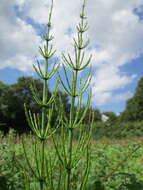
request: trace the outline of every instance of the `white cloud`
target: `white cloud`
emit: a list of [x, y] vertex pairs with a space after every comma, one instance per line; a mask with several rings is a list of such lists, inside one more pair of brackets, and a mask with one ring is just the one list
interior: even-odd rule
[[34, 63], [33, 59], [37, 54], [38, 47], [41, 42], [41, 37], [37, 36], [36, 32], [32, 26], [28, 24], [24, 21], [17, 17], [15, 12], [14, 9], [14, 3], [10, 0], [7, 4], [6, 1], [2, 0], [0, 4], [0, 20], [1, 24], [0, 31], [0, 45], [1, 43], [0, 50], [0, 68], [9, 67], [16, 68], [22, 71], [32, 71], [32, 63]]
[[[143, 4], [143, 0], [132, 0], [128, 1], [114, 0], [88, 0], [86, 10], [90, 27], [88, 34], [91, 40], [92, 49], [88, 53], [92, 52], [93, 56], [92, 62], [96, 72], [91, 84], [93, 89], [93, 99], [96, 104], [104, 104], [110, 100], [122, 101], [130, 97], [129, 92], [126, 92], [125, 87], [133, 81], [135, 76], [129, 76], [126, 74], [121, 73], [120, 67], [139, 57], [143, 52], [143, 21], [140, 21], [138, 17], [133, 10]], [[16, 67], [22, 70], [26, 70], [31, 65], [32, 59], [37, 53], [37, 47], [39, 46], [40, 40], [32, 26], [17, 18], [12, 8], [13, 4], [11, 0], [7, 3], [3, 0], [0, 6], [5, 5], [2, 9], [8, 10], [4, 12], [0, 12], [3, 27], [1, 27], [0, 32], [1, 36], [0, 41], [4, 48], [1, 52], [4, 62], [1, 61], [1, 68], [5, 66], [5, 64], [14, 68], [14, 61], [18, 60], [24, 63], [21, 65], [17, 63]], [[56, 47], [58, 57], [62, 51], [71, 51], [71, 36], [66, 33], [70, 28], [75, 36], [75, 24], [77, 24], [78, 20], [81, 2], [80, 0], [73, 0], [69, 1], [65, 0], [54, 1], [54, 11], [52, 19], [53, 23], [53, 31], [55, 38], [54, 43]], [[40, 24], [47, 24], [49, 1], [47, 0], [15, 0], [15, 2], [25, 14], [27, 16]], [[119, 88], [124, 88], [124, 92], [117, 96], [113, 96], [115, 90], [121, 89]], [[9, 46], [5, 45], [10, 41]]]
[[118, 68], [111, 65], [110, 64], [107, 68], [105, 63], [105, 66], [100, 67], [97, 71], [95, 76], [92, 79], [91, 84], [92, 88], [93, 96], [92, 100], [98, 105], [101, 105], [106, 103], [113, 102], [121, 100], [127, 100], [129, 96], [129, 92], [124, 92], [120, 94], [116, 95], [113, 95], [113, 92], [116, 90], [120, 89], [124, 90], [125, 86], [129, 84], [135, 79], [136, 75], [133, 75], [129, 77], [124, 74], [121, 74], [119, 69]]
[[[54, 37], [54, 42], [53, 42], [56, 48], [57, 52], [57, 56], [61, 56], [61, 52], [65, 51], [67, 52], [71, 50], [72, 40], [70, 36], [69, 34], [68, 36], [68, 30], [72, 30], [73, 34], [75, 31], [75, 23], [77, 24], [78, 19], [79, 17], [80, 5], [80, 1], [71, 0], [70, 2], [66, 0], [61, 0], [63, 1], [54, 1], [54, 8], [52, 18], [52, 24], [53, 30], [52, 30]], [[42, 1], [36, 0], [23, 0], [23, 3], [19, 3], [19, 1], [17, 0], [17, 3], [25, 13], [25, 15], [31, 18], [36, 22], [40, 24], [47, 24], [48, 19], [49, 7], [49, 2], [51, 1], [45, 0], [40, 0]]]
[[124, 101], [132, 97], [132, 93], [128, 91], [124, 93], [120, 93], [114, 96], [113, 101], [113, 102], [117, 102]]
[[119, 0], [115, 1], [111, 0], [105, 1], [98, 1], [89, 0], [87, 6], [89, 13], [89, 20], [90, 28], [89, 32], [93, 48], [97, 43], [98, 48], [93, 50], [93, 64], [96, 70], [96, 74], [92, 81], [93, 93], [93, 99], [96, 104], [103, 104], [108, 103], [111, 101], [119, 101], [126, 100], [130, 97], [129, 92], [124, 92], [116, 97], [113, 92], [118, 89], [125, 87], [132, 82], [135, 76], [129, 76], [126, 74], [121, 74], [120, 67], [128, 63], [132, 60], [140, 56], [143, 52], [143, 44], [142, 46], [143, 38], [143, 22], [139, 20], [138, 16], [133, 12], [134, 8], [139, 6], [139, 5], [143, 4], [142, 0], [138, 1], [134, 0], [128, 1], [121, 1]]

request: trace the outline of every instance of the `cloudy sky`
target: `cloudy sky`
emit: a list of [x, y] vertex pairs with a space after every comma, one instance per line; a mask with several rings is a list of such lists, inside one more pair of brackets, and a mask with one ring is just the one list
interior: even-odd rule
[[[93, 77], [91, 83], [92, 91], [93, 89], [92, 105], [97, 107], [104, 111], [112, 111], [119, 112], [124, 109], [126, 100], [132, 96], [135, 90], [138, 81], [143, 74], [143, 0], [87, 0], [86, 13], [90, 27], [87, 34], [90, 38], [90, 48], [87, 53], [92, 53], [93, 57], [92, 61], [93, 69]], [[45, 30], [48, 16], [49, 0], [0, 0], [0, 71], [0, 80], [6, 83], [13, 83], [16, 81], [17, 77], [25, 75], [27, 76], [31, 75], [36, 76], [33, 70], [32, 65], [39, 56], [38, 49], [39, 45], [42, 44], [41, 36]], [[75, 33], [75, 26], [78, 22], [81, 0], [54, 0], [54, 11], [52, 19], [53, 26], [54, 42], [55, 47], [57, 50], [56, 55], [60, 58], [61, 53], [71, 51], [72, 37]]]

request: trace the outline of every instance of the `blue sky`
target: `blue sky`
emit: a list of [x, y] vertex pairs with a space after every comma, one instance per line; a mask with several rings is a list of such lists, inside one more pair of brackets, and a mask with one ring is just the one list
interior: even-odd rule
[[[124, 110], [126, 101], [134, 94], [138, 81], [143, 75], [143, 0], [132, 0], [128, 1], [112, 0], [103, 1], [93, 0], [88, 0], [88, 3], [86, 7], [86, 14], [88, 15], [89, 29], [87, 33], [91, 40], [90, 47], [87, 51], [87, 55], [92, 53], [93, 57], [92, 61], [93, 69], [93, 78], [91, 82], [91, 86], [93, 94], [92, 101], [92, 106], [99, 108], [102, 111], [113, 111], [117, 113]], [[23, 76], [30, 76], [37, 77], [31, 65], [36, 62], [36, 58], [40, 59], [38, 51], [38, 47], [43, 45], [41, 38], [41, 34], [45, 32], [49, 7], [49, 0], [28, 0], [30, 1], [20, 0], [9, 1], [1, 0], [0, 7], [0, 19], [1, 23], [0, 34], [0, 80], [9, 84], [15, 83], [18, 77]], [[54, 13], [52, 19], [53, 27], [52, 32], [55, 37], [54, 44], [57, 51], [56, 55], [60, 60], [62, 52], [72, 52], [72, 37], [76, 35], [75, 25], [78, 21], [79, 12], [81, 3], [80, 0], [71, 0], [70, 2], [66, 0], [55, 1], [54, 8]], [[55, 82], [51, 80], [50, 87], [51, 89]], [[83, 79], [86, 74], [86, 72], [84, 72]]]

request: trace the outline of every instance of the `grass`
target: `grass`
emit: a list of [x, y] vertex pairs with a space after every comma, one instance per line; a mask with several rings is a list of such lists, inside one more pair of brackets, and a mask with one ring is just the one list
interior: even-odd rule
[[[110, 140], [105, 138], [97, 141], [92, 140], [91, 153], [92, 151], [91, 160], [91, 167], [86, 187], [87, 190], [117, 190], [121, 189], [122, 190], [126, 189], [133, 190], [143, 190], [143, 147], [142, 147], [143, 138], [137, 138], [117, 140], [116, 139]], [[27, 164], [23, 156], [23, 151], [20, 138], [18, 137], [11, 138], [7, 137], [1, 139], [0, 150], [0, 184], [1, 190], [24, 190], [24, 173], [21, 169], [19, 163], [20, 163], [25, 167], [23, 168], [28, 168]], [[82, 169], [85, 168], [85, 158], [83, 157], [80, 163], [80, 168], [78, 165], [75, 170], [74, 174], [71, 178], [72, 189], [77, 189], [79, 188], [78, 184], [83, 174]], [[31, 144], [32, 139], [28, 136], [24, 136], [25, 145], [28, 152], [28, 156], [30, 159], [32, 164], [34, 163], [32, 159], [33, 158], [32, 153], [33, 155]], [[54, 150], [50, 141], [46, 141], [46, 152], [50, 152], [52, 156]], [[39, 190], [36, 187], [32, 173], [29, 173], [29, 177], [31, 180], [31, 185], [32, 189]], [[138, 146], [142, 146], [136, 150], [131, 156], [131, 154]], [[107, 177], [113, 170], [112, 176]], [[54, 182], [56, 185], [56, 174], [55, 176]], [[120, 165], [117, 169], [118, 163], [120, 163]], [[126, 156], [128, 159], [125, 160]], [[76, 144], [76, 141], [73, 142]], [[116, 167], [116, 171], [114, 171]], [[56, 173], [56, 167], [55, 170]]]

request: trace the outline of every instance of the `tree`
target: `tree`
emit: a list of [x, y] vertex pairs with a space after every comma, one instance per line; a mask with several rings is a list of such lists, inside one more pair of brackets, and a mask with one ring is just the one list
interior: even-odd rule
[[94, 112], [94, 120], [95, 122], [100, 121], [101, 121], [101, 119], [102, 115], [98, 109], [95, 109]]
[[[26, 103], [28, 108], [32, 108], [34, 112], [39, 112], [39, 108], [33, 99], [31, 90], [30, 86], [33, 82], [37, 87], [37, 89], [39, 93], [40, 97], [42, 97], [42, 81], [39, 79], [34, 79], [31, 77], [20, 77], [15, 84], [9, 85], [7, 85], [0, 81], [0, 130], [5, 131], [3, 132], [7, 133], [10, 127], [14, 129], [19, 133], [29, 132], [29, 128], [24, 126], [28, 125], [27, 124], [25, 117], [24, 104], [25, 101]], [[68, 96], [64, 93], [60, 91], [57, 91], [56, 105], [60, 104], [58, 97], [58, 95], [60, 95], [62, 100], [66, 115], [69, 117], [69, 106], [70, 108]], [[57, 116], [57, 112], [55, 109], [52, 120], [52, 124], [54, 125], [55, 119]], [[50, 97], [51, 93], [48, 87], [47, 86], [48, 92], [48, 98]]]
[[[31, 84], [33, 80], [32, 77], [20, 77], [17, 82], [16, 84], [10, 85], [6, 85], [1, 82], [0, 83], [0, 119], [1, 119], [0, 123], [5, 123], [6, 125], [2, 128], [4, 131], [8, 131], [10, 127], [15, 129], [18, 133], [22, 133], [26, 131], [29, 131], [29, 129], [25, 127], [27, 124], [25, 117], [24, 104], [25, 101], [29, 107], [30, 106], [32, 107], [34, 111], [38, 110], [38, 108], [32, 99], [32, 95], [29, 84]], [[40, 93], [42, 96], [42, 90], [41, 92], [42, 85], [41, 81], [35, 79], [34, 81], [37, 85]]]
[[136, 89], [136, 92], [133, 98], [134, 100], [134, 104], [136, 107], [135, 111], [136, 115], [135, 115], [137, 120], [143, 120], [143, 77], [139, 80], [138, 85]]
[[6, 97], [8, 96], [10, 88], [9, 90], [9, 86], [4, 84], [0, 81], [0, 130], [3, 130], [1, 131], [7, 132], [8, 130], [9, 129], [5, 126], [7, 126], [6, 124], [8, 123], [7, 110], [7, 101]]
[[104, 112], [103, 114], [107, 116], [109, 118], [108, 121], [108, 122], [113, 123], [117, 121], [117, 115], [113, 112]]
[[125, 110], [121, 115], [121, 121], [132, 121], [143, 120], [143, 77], [139, 80], [134, 96], [127, 101]]
[[[93, 113], [94, 111], [94, 122], [102, 121], [101, 120], [101, 114], [99, 110], [97, 109], [95, 109], [91, 107], [87, 110], [87, 112], [84, 119], [84, 123], [89, 124], [89, 122], [91, 118], [90, 119], [91, 111]], [[82, 106], [81, 110], [80, 111], [80, 116], [82, 116], [82, 114], [85, 108], [85, 106]]]
[[12, 90], [12, 94], [10, 99], [8, 103], [8, 113], [10, 114], [11, 122], [12, 127], [20, 133], [22, 133], [26, 131], [29, 131], [29, 128], [24, 126], [28, 125], [27, 124], [27, 122], [25, 118], [24, 103], [25, 102], [27, 103], [28, 107], [32, 107], [32, 108], [35, 112], [39, 110], [38, 106], [35, 103], [32, 98], [32, 93], [30, 88], [30, 84], [34, 83], [33, 82], [38, 86], [37, 88], [39, 92], [40, 96], [42, 96], [42, 83], [40, 80], [36, 79], [32, 80], [34, 79], [31, 77], [20, 77], [17, 82], [17, 83], [11, 86]]

